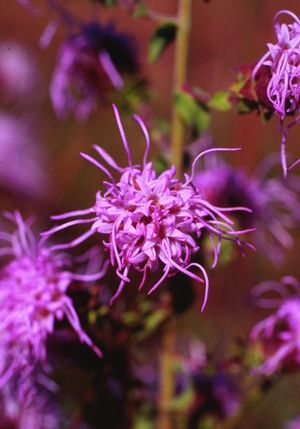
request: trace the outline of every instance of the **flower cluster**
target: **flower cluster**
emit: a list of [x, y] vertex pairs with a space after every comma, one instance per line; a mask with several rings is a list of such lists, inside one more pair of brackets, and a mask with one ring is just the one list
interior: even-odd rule
[[11, 189], [19, 195], [39, 197], [44, 193], [47, 184], [47, 180], [44, 169], [45, 163], [45, 155], [39, 146], [35, 135], [32, 131], [32, 124], [26, 118], [10, 114], [11, 113], [0, 112], [0, 186], [6, 190]]
[[284, 429], [299, 429], [300, 427], [300, 415], [297, 416], [297, 417], [292, 420], [287, 422], [284, 426]]
[[1, 361], [0, 372], [0, 385], [2, 386], [17, 374], [24, 378], [32, 372], [38, 363], [46, 363], [46, 341], [49, 334], [53, 333], [56, 320], [60, 320], [66, 317], [82, 342], [86, 343], [101, 357], [101, 352], [92, 342], [81, 327], [79, 319], [71, 301], [66, 292], [73, 279], [81, 278], [80, 274], [74, 274], [64, 269], [70, 262], [65, 255], [54, 252], [54, 246], [48, 248], [43, 245], [43, 240], [37, 241], [28, 223], [24, 222], [19, 212], [5, 215], [18, 226], [12, 235], [6, 232], [0, 232], [0, 240], [5, 243], [0, 250], [0, 256], [8, 256], [10, 260], [0, 269], [0, 315], [1, 319], [0, 330], [1, 335], [0, 344]]
[[195, 390], [195, 397], [191, 415], [189, 421], [189, 427], [196, 428], [199, 421], [203, 416], [208, 414], [216, 417], [219, 419], [225, 419], [236, 414], [240, 405], [240, 395], [237, 387], [232, 378], [229, 374], [218, 372], [212, 375], [207, 375], [200, 372], [193, 374], [193, 386]]
[[31, 395], [31, 402], [25, 402], [16, 396], [15, 383], [9, 382], [1, 389], [0, 398], [0, 429], [55, 429], [65, 426], [66, 420], [54, 399], [52, 398], [53, 394], [44, 387], [34, 388]]
[[[274, 18], [274, 28], [277, 38], [276, 44], [268, 43], [268, 50], [254, 68], [252, 76], [255, 79], [263, 67], [269, 69], [270, 77], [266, 90], [268, 99], [276, 113], [280, 115], [282, 125], [286, 115], [296, 114], [295, 120], [288, 125], [283, 132], [281, 146], [282, 165], [285, 176], [288, 169], [286, 160], [285, 147], [287, 133], [290, 127], [298, 123], [300, 119], [299, 113], [300, 89], [300, 72], [299, 68], [300, 52], [300, 20], [295, 14], [287, 10], [282, 10], [277, 12]], [[290, 24], [279, 24], [277, 19], [283, 15], [287, 15], [294, 21]]]
[[[198, 428], [200, 424], [208, 418], [213, 422], [223, 420], [237, 413], [241, 402], [241, 392], [232, 373], [226, 369], [221, 370], [210, 361], [208, 362], [208, 353], [203, 343], [199, 340], [190, 342], [180, 338], [177, 344], [182, 353], [174, 353], [172, 357], [172, 367], [174, 370], [174, 395], [173, 400], [180, 409], [185, 414], [187, 423], [186, 426], [191, 429]], [[142, 361], [137, 361], [134, 366], [134, 373], [137, 379], [141, 382], [141, 386], [138, 392], [139, 396], [146, 398], [155, 408], [157, 401], [157, 390], [159, 383], [159, 368], [151, 353], [145, 355]]]
[[[270, 316], [258, 323], [250, 332], [250, 340], [258, 345], [261, 351], [263, 362], [254, 372], [269, 376], [276, 372], [290, 372], [300, 370], [300, 300], [299, 296], [288, 296], [288, 286], [295, 288], [300, 292], [300, 285], [294, 278], [286, 277], [279, 282], [266, 282], [259, 285], [254, 289], [255, 295], [258, 296], [270, 291], [276, 292], [280, 297], [280, 304], [278, 309]], [[268, 306], [278, 303], [278, 299], [274, 299], [260, 298], [261, 305]]]
[[[114, 105], [116, 118], [125, 149], [127, 153], [129, 167], [121, 168], [102, 148], [95, 146], [95, 150], [110, 166], [120, 174], [120, 178], [116, 181], [107, 168], [86, 154], [82, 155], [107, 175], [110, 180], [104, 182], [106, 193], [97, 192], [95, 205], [88, 209], [72, 212], [52, 217], [56, 219], [78, 218], [55, 227], [43, 234], [47, 236], [73, 225], [91, 223], [91, 228], [81, 236], [63, 246], [72, 248], [96, 233], [102, 235], [104, 247], [109, 251], [111, 264], [117, 267], [116, 272], [121, 281], [113, 300], [120, 294], [125, 284], [130, 282], [129, 273], [131, 269], [143, 273], [139, 289], [144, 285], [149, 271], [156, 272], [162, 265], [163, 269], [161, 277], [151, 288], [149, 293], [153, 292], [167, 277], [179, 271], [200, 282], [205, 281], [205, 295], [203, 308], [207, 300], [208, 284], [208, 276], [202, 265], [192, 261], [192, 256], [199, 251], [199, 237], [205, 232], [211, 240], [214, 250], [214, 267], [217, 262], [222, 239], [232, 240], [240, 244], [238, 236], [250, 230], [236, 231], [226, 212], [237, 210], [249, 210], [245, 208], [219, 208], [212, 205], [196, 190], [192, 182], [197, 160], [206, 153], [223, 149], [211, 149], [200, 154], [194, 160], [191, 176], [186, 175], [184, 182], [175, 178], [176, 170], [174, 166], [158, 175], [153, 168], [152, 163], [147, 161], [150, 147], [150, 140], [145, 125], [139, 117], [135, 116], [145, 136], [147, 144], [142, 167], [133, 165], [131, 153], [118, 112]], [[198, 268], [202, 274], [201, 278], [189, 269]], [[82, 219], [81, 215], [91, 215]]]
[[80, 33], [72, 36], [63, 43], [59, 51], [57, 62], [50, 86], [50, 95], [53, 106], [58, 118], [63, 119], [73, 112], [78, 120], [85, 120], [95, 109], [99, 101], [110, 88], [121, 90], [124, 84], [121, 74], [131, 74], [136, 73], [137, 69], [134, 41], [130, 36], [117, 32], [112, 24], [104, 26], [94, 22], [83, 26]]
[[223, 207], [245, 206], [251, 209], [251, 213], [243, 212], [239, 213], [239, 222], [246, 227], [252, 226], [256, 227], [256, 231], [253, 235], [256, 247], [262, 253], [272, 262], [276, 264], [282, 262], [284, 255], [283, 251], [291, 247], [294, 241], [288, 230], [298, 225], [300, 219], [299, 214], [300, 207], [298, 195], [299, 185], [297, 178], [291, 176], [286, 180], [276, 177], [266, 177], [273, 162], [273, 155], [263, 161], [256, 175], [248, 176], [243, 170], [234, 168], [223, 162], [218, 160], [195, 174], [194, 183], [199, 192], [212, 204]]
[[34, 59], [28, 51], [20, 45], [14, 42], [8, 40], [0, 43], [0, 88], [1, 100], [8, 103], [15, 102], [22, 104], [30, 99], [31, 103], [38, 92], [40, 91], [36, 91], [40, 79]]

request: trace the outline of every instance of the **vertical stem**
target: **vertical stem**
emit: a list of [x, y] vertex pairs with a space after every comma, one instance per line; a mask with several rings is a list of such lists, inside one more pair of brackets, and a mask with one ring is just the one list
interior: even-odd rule
[[[175, 54], [174, 77], [174, 93], [180, 91], [186, 82], [187, 76], [189, 41], [189, 37], [191, 24], [192, 0], [179, 0], [178, 26], [176, 43]], [[182, 165], [185, 127], [184, 124], [174, 105], [173, 106], [171, 134], [172, 154], [172, 163], [176, 166], [177, 172], [177, 176], [181, 178], [182, 170]]]
[[169, 320], [163, 328], [161, 344], [160, 367], [160, 378], [159, 407], [159, 414], [157, 424], [157, 429], [173, 429], [171, 416], [169, 410], [170, 406], [170, 402], [173, 397], [174, 391], [173, 363], [172, 362], [175, 346], [175, 331], [174, 320]]
[[[162, 338], [160, 364], [160, 381], [159, 404], [159, 413], [157, 425], [157, 429], [173, 429], [172, 421], [169, 409], [170, 403], [174, 393], [174, 375], [172, 362], [175, 346], [175, 325], [174, 320], [170, 320], [166, 325], [162, 334]], [[189, 37], [191, 22], [192, 0], [179, 0], [178, 25], [175, 53], [174, 78], [174, 93], [180, 90], [186, 81], [187, 74]], [[182, 173], [182, 165], [185, 127], [175, 107], [173, 107], [172, 117], [171, 134], [172, 164], [176, 165], [177, 177], [181, 177]]]

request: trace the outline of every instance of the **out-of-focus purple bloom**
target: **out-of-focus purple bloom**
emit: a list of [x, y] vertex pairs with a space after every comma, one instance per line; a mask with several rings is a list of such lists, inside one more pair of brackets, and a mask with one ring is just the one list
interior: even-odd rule
[[284, 426], [283, 429], [300, 429], [300, 415], [297, 416], [297, 417], [292, 420], [287, 422]]
[[[46, 360], [46, 342], [48, 335], [54, 331], [55, 321], [66, 317], [82, 342], [87, 343], [100, 357], [101, 353], [81, 327], [80, 322], [71, 300], [66, 293], [72, 279], [85, 279], [84, 275], [75, 274], [65, 270], [70, 262], [66, 255], [55, 252], [55, 244], [48, 248], [43, 245], [43, 240], [37, 241], [28, 223], [24, 221], [18, 211], [15, 214], [5, 214], [10, 219], [16, 223], [17, 228], [12, 234], [5, 232], [0, 232], [0, 239], [3, 244], [0, 249], [0, 255], [9, 257], [9, 261], [0, 269], [0, 330], [1, 334], [0, 341], [1, 360], [0, 365], [0, 386], [5, 385], [11, 378], [17, 374], [24, 378], [33, 371], [38, 363], [44, 364]], [[103, 273], [99, 273], [93, 277], [100, 278]], [[94, 276], [87, 276], [88, 280]]]
[[0, 185], [6, 189], [20, 193], [29, 196], [41, 196], [46, 187], [45, 166], [45, 157], [34, 136], [30, 122], [21, 117], [14, 116], [6, 113], [0, 112]]
[[0, 429], [56, 429], [63, 426], [62, 425], [65, 419], [56, 403], [53, 401], [51, 393], [44, 388], [34, 389], [30, 403], [19, 400], [17, 396], [14, 383], [9, 382], [1, 389], [0, 398]]
[[63, 43], [59, 51], [57, 62], [50, 86], [50, 95], [55, 112], [60, 119], [66, 118], [70, 113], [74, 113], [77, 119], [84, 120], [93, 112], [107, 91], [112, 88], [119, 90], [124, 86], [122, 74], [133, 74], [137, 72], [137, 65], [136, 52], [133, 39], [126, 34], [117, 32], [112, 24], [104, 26], [94, 22], [82, 27], [81, 33], [72, 36]]
[[195, 397], [190, 412], [189, 423], [189, 427], [193, 429], [198, 427], [199, 420], [207, 414], [219, 419], [224, 419], [233, 415], [238, 411], [240, 404], [240, 393], [233, 379], [226, 373], [217, 372], [212, 375], [207, 375], [201, 372], [193, 373], [192, 381], [195, 392]]
[[[161, 278], [151, 287], [149, 293], [153, 292], [167, 277], [179, 271], [200, 282], [205, 282], [204, 308], [207, 299], [208, 287], [208, 276], [202, 264], [191, 262], [192, 255], [199, 251], [198, 239], [205, 232], [210, 237], [214, 250], [214, 267], [217, 262], [222, 239], [232, 240], [240, 244], [237, 236], [250, 230], [236, 231], [226, 213], [235, 210], [249, 210], [244, 208], [219, 208], [212, 205], [196, 190], [192, 182], [194, 176], [195, 164], [201, 156], [208, 152], [227, 149], [209, 149], [196, 157], [192, 166], [192, 175], [185, 175], [185, 182], [175, 178], [176, 170], [175, 165], [158, 175], [153, 168], [152, 163], [147, 161], [150, 148], [150, 139], [144, 123], [138, 116], [133, 116], [141, 127], [146, 139], [146, 148], [142, 166], [133, 165], [131, 153], [118, 112], [114, 105], [116, 118], [128, 159], [128, 167], [123, 168], [117, 165], [110, 155], [98, 146], [93, 146], [99, 155], [120, 175], [119, 180], [115, 179], [108, 169], [90, 156], [83, 154], [85, 158], [95, 165], [109, 177], [104, 183], [107, 192], [97, 192], [95, 205], [90, 208], [67, 213], [53, 217], [53, 219], [61, 219], [76, 218], [43, 233], [47, 236], [77, 224], [92, 224], [88, 231], [69, 243], [61, 244], [62, 249], [76, 246], [96, 233], [102, 235], [104, 247], [109, 251], [111, 264], [117, 267], [116, 272], [121, 281], [112, 301], [119, 296], [126, 283], [130, 283], [129, 271], [133, 270], [143, 273], [139, 289], [145, 284], [148, 272], [162, 270]], [[190, 269], [195, 267], [201, 272], [201, 276], [194, 274]], [[82, 218], [83, 214], [92, 217]]]
[[[195, 174], [194, 184], [203, 196], [212, 204], [223, 207], [245, 206], [251, 209], [251, 213], [239, 213], [239, 218], [243, 227], [255, 226], [257, 231], [253, 234], [257, 249], [261, 252], [272, 262], [276, 264], [282, 262], [285, 250], [293, 245], [293, 240], [288, 230], [298, 225], [300, 218], [300, 204], [297, 192], [297, 185], [299, 189], [296, 178], [291, 176], [286, 180], [276, 177], [266, 178], [266, 172], [262, 172], [256, 176], [249, 176], [242, 170], [234, 168], [223, 162], [216, 162], [204, 170]], [[266, 158], [266, 164], [270, 161]]]
[[25, 8], [34, 16], [39, 16], [40, 14], [40, 10], [33, 4], [32, 0], [17, 0], [19, 4]]
[[[258, 345], [261, 351], [263, 362], [259, 367], [255, 369], [255, 372], [268, 376], [276, 372], [291, 372], [300, 370], [300, 300], [299, 295], [295, 296], [288, 296], [288, 285], [300, 291], [300, 284], [293, 278], [285, 277], [279, 282], [266, 282], [257, 286], [254, 290], [256, 296], [272, 291], [279, 294], [281, 303], [276, 311], [271, 315], [254, 326], [250, 333], [250, 340]], [[259, 302], [264, 307], [269, 306], [270, 303], [275, 304], [276, 301], [265, 298], [260, 298]]]
[[12, 41], [4, 41], [0, 43], [0, 94], [2, 102], [17, 102], [22, 105], [26, 104], [30, 101], [31, 105], [39, 92], [37, 89], [40, 79], [35, 61], [31, 54], [23, 47]]
[[[298, 123], [300, 119], [299, 111], [300, 91], [300, 71], [299, 67], [300, 53], [300, 20], [295, 14], [287, 10], [282, 10], [276, 13], [273, 23], [277, 39], [276, 44], [268, 43], [268, 50], [254, 68], [252, 76], [255, 78], [262, 68], [268, 68], [271, 73], [267, 88], [267, 97], [274, 110], [280, 117], [282, 127], [285, 117], [288, 115], [296, 114], [296, 118], [283, 130], [281, 146], [281, 155], [283, 172], [286, 177], [288, 169], [286, 159], [285, 146], [287, 134], [290, 127]], [[280, 24], [277, 19], [283, 15], [286, 15], [292, 19], [292, 24]]]

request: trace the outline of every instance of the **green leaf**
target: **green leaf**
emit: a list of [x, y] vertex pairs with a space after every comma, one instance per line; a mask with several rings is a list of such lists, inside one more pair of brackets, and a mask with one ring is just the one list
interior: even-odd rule
[[177, 29], [177, 25], [172, 22], [165, 22], [158, 27], [154, 32], [151, 39], [150, 44], [148, 56], [148, 61], [153, 64], [162, 54], [169, 45], [175, 40]]
[[215, 93], [212, 97], [209, 102], [209, 107], [216, 110], [224, 112], [230, 110], [231, 106], [232, 107], [230, 102], [229, 99], [230, 94], [226, 91], [220, 91]]
[[103, 5], [108, 7], [115, 6], [117, 2], [117, 0], [91, 0], [92, 3], [99, 3]]
[[147, 16], [148, 15], [148, 11], [146, 6], [142, 3], [140, 4], [139, 5], [137, 1], [137, 4], [134, 10], [134, 12], [133, 16], [136, 18], [142, 18]]
[[201, 104], [191, 95], [184, 92], [180, 92], [175, 95], [175, 105], [180, 115], [185, 123], [190, 126], [194, 128], [199, 134], [204, 131], [208, 129], [210, 119], [208, 110]]
[[170, 409], [174, 412], [178, 412], [189, 409], [191, 406], [194, 399], [194, 393], [191, 383], [181, 394], [172, 399], [169, 405]]
[[168, 314], [165, 310], [161, 309], [162, 310], [159, 309], [147, 317], [145, 324], [145, 330], [148, 332], [152, 332], [156, 330], [162, 323], [166, 318]]
[[134, 427], [134, 429], [154, 429], [154, 426], [153, 419], [147, 419], [143, 417], [139, 417], [135, 422]]
[[216, 422], [213, 417], [209, 416], [205, 416], [200, 422], [199, 420], [199, 424], [197, 429], [215, 429], [216, 427]]
[[161, 154], [159, 154], [153, 161], [153, 167], [157, 174], [160, 174], [164, 172], [168, 167], [168, 163], [166, 158]]

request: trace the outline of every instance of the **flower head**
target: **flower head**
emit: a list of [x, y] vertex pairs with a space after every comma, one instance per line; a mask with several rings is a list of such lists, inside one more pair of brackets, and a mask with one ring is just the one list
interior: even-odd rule
[[198, 373], [194, 373], [192, 379], [195, 392], [195, 403], [190, 418], [190, 427], [197, 427], [195, 423], [199, 421], [203, 416], [208, 414], [216, 417], [220, 419], [224, 419], [235, 414], [238, 410], [240, 405], [240, 395], [237, 387], [233, 379], [229, 374], [218, 372], [212, 375], [208, 375], [200, 372]]
[[284, 426], [284, 429], [300, 429], [300, 415], [297, 416], [297, 417], [292, 420], [288, 421]]
[[272, 262], [277, 264], [283, 260], [285, 249], [292, 247], [293, 239], [288, 230], [297, 225], [300, 219], [299, 214], [300, 207], [298, 197], [299, 184], [296, 177], [291, 176], [286, 180], [276, 177], [267, 178], [267, 173], [273, 161], [273, 155], [265, 159], [258, 170], [256, 175], [250, 176], [240, 169], [236, 169], [221, 161], [216, 162], [195, 174], [194, 183], [196, 187], [204, 197], [212, 204], [222, 207], [247, 206], [252, 212], [240, 212], [238, 216], [240, 222], [244, 227], [255, 226], [257, 231], [253, 236], [257, 249], [261, 252]]
[[46, 179], [44, 170], [45, 160], [45, 156], [38, 145], [30, 123], [24, 118], [5, 113], [0, 112], [0, 187], [28, 196], [41, 196], [46, 186]]
[[[46, 339], [54, 330], [55, 321], [66, 317], [82, 342], [90, 346], [99, 356], [101, 353], [81, 328], [79, 320], [71, 300], [66, 293], [72, 279], [85, 279], [84, 275], [77, 275], [65, 270], [70, 261], [65, 255], [54, 252], [54, 246], [48, 247], [44, 246], [43, 241], [36, 240], [30, 227], [18, 213], [5, 215], [16, 224], [18, 228], [11, 234], [4, 232], [0, 233], [1, 242], [5, 243], [0, 250], [0, 255], [9, 257], [9, 261], [0, 269], [0, 330], [1, 334], [0, 341], [1, 362], [0, 367], [0, 385], [4, 385], [13, 375], [19, 374], [25, 377], [33, 371], [38, 363], [44, 364], [46, 360]], [[97, 276], [101, 278], [101, 273]]]
[[[276, 113], [281, 117], [281, 126], [285, 118], [288, 115], [296, 114], [296, 119], [287, 126], [283, 132], [282, 136], [281, 149], [282, 164], [284, 175], [287, 175], [287, 167], [285, 149], [286, 138], [289, 128], [299, 122], [300, 118], [299, 104], [300, 98], [300, 72], [299, 68], [300, 52], [300, 20], [295, 14], [287, 10], [281, 10], [274, 16], [274, 28], [277, 38], [276, 44], [268, 43], [268, 50], [254, 68], [252, 76], [256, 78], [263, 69], [269, 69], [264, 74], [270, 73], [270, 75], [266, 91], [268, 99]], [[292, 18], [292, 23], [288, 24], [278, 22], [278, 18], [284, 14]]]
[[[97, 193], [95, 204], [89, 209], [76, 211], [52, 217], [56, 219], [78, 218], [53, 228], [44, 234], [48, 236], [72, 225], [88, 223], [93, 224], [89, 230], [70, 243], [62, 244], [62, 248], [74, 247], [94, 234], [99, 234], [102, 238], [105, 248], [109, 251], [111, 264], [116, 267], [116, 272], [121, 281], [113, 300], [119, 295], [125, 284], [130, 282], [129, 271], [134, 270], [143, 273], [139, 289], [144, 285], [149, 272], [162, 271], [160, 278], [151, 288], [149, 293], [153, 292], [167, 277], [179, 271], [200, 282], [205, 281], [206, 288], [204, 306], [207, 298], [208, 278], [205, 269], [198, 263], [192, 262], [192, 258], [199, 250], [199, 238], [205, 231], [211, 239], [215, 255], [214, 266], [217, 262], [222, 239], [234, 240], [239, 243], [238, 236], [247, 231], [236, 231], [226, 213], [237, 209], [217, 208], [210, 204], [195, 188], [192, 182], [196, 162], [205, 152], [199, 155], [193, 163], [191, 176], [186, 175], [185, 182], [175, 178], [176, 170], [173, 166], [158, 175], [153, 168], [152, 163], [147, 161], [150, 147], [150, 139], [144, 124], [139, 117], [135, 116], [145, 136], [147, 144], [142, 166], [133, 165], [131, 153], [116, 106], [114, 106], [116, 118], [128, 158], [129, 167], [121, 168], [101, 147], [93, 146], [99, 154], [120, 176], [116, 180], [108, 169], [90, 156], [83, 154], [85, 158], [95, 165], [109, 177], [104, 183], [106, 191]], [[201, 276], [195, 274], [190, 270], [194, 267], [200, 270]], [[85, 219], [81, 215], [91, 215]], [[222, 149], [210, 149], [214, 151]]]
[[26, 402], [16, 396], [15, 384], [13, 382], [9, 382], [1, 389], [0, 398], [0, 429], [56, 429], [65, 425], [66, 418], [63, 415], [53, 397], [53, 393], [41, 386], [32, 388], [31, 402]]
[[10, 41], [3, 41], [0, 45], [0, 88], [1, 100], [7, 102], [17, 102], [23, 104], [29, 100], [32, 102], [38, 92], [36, 89], [39, 82], [39, 77], [34, 59], [26, 49], [14, 42]]
[[54, 109], [58, 117], [63, 119], [73, 112], [78, 119], [84, 120], [94, 111], [99, 101], [108, 89], [113, 88], [120, 90], [123, 86], [123, 80], [121, 74], [131, 74], [137, 72], [137, 65], [134, 42], [127, 34], [117, 32], [112, 24], [104, 26], [94, 22], [82, 27], [81, 32], [68, 38], [62, 45], [59, 51], [57, 63], [50, 87], [50, 95]]
[[[265, 282], [257, 286], [254, 290], [255, 296], [260, 296], [266, 292], [273, 291], [280, 296], [279, 300], [280, 304], [277, 310], [270, 316], [258, 323], [250, 332], [250, 340], [258, 345], [261, 351], [263, 362], [255, 371], [258, 373], [269, 376], [276, 372], [288, 372], [300, 370], [300, 300], [299, 295], [295, 296], [288, 296], [288, 286], [296, 288], [299, 294], [300, 288], [299, 283], [293, 278], [289, 277], [285, 277], [279, 282]], [[273, 305], [278, 305], [278, 299], [260, 298], [259, 302], [262, 306], [267, 307]]]

